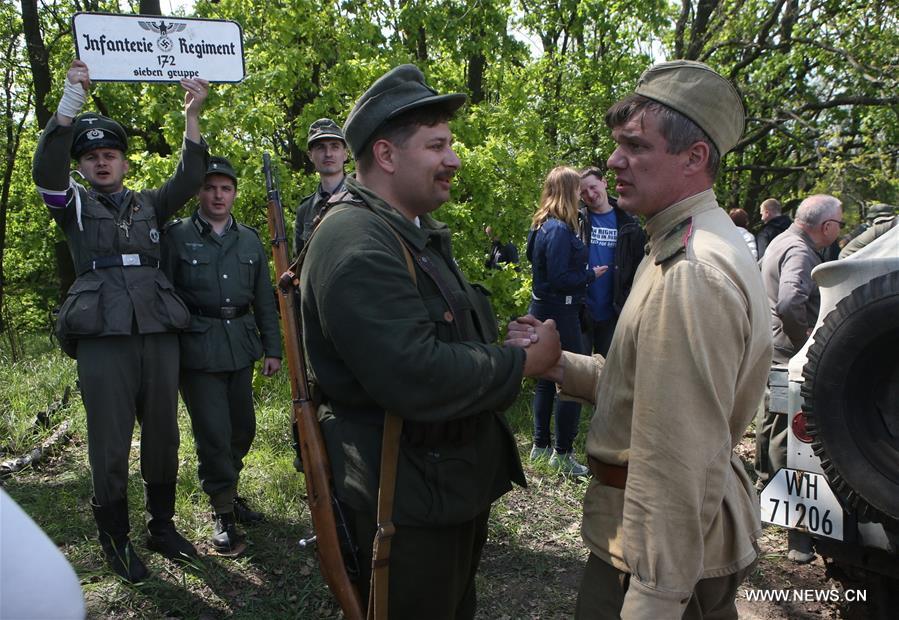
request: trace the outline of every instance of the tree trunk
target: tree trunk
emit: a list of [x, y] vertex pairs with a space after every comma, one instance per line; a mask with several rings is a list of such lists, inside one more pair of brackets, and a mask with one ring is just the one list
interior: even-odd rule
[[160, 4], [160, 0], [140, 0], [139, 5], [139, 10], [140, 14], [151, 15], [162, 15]]
[[[16, 121], [16, 103], [15, 99], [17, 92], [14, 86], [14, 79], [15, 63], [11, 62], [6, 66], [3, 78], [4, 96], [4, 108], [3, 128], [5, 142], [4, 146], [2, 179], [0, 179], [0, 332], [4, 332], [5, 326], [4, 315], [2, 311], [5, 293], [4, 260], [4, 253], [6, 237], [7, 214], [9, 207], [12, 178], [23, 129], [30, 105], [30, 93], [24, 110], [19, 110], [19, 121]], [[5, 51], [7, 58], [13, 59], [16, 43], [16, 39], [11, 38]]]
[[479, 53], [470, 55], [468, 60], [467, 75], [467, 87], [471, 97], [471, 104], [477, 104], [484, 100], [484, 93], [483, 82], [486, 65], [486, 59], [483, 53]]
[[49, 63], [49, 56], [43, 41], [38, 13], [37, 0], [21, 0], [22, 20], [31, 71], [33, 79], [35, 112], [39, 127], [44, 128], [53, 114], [46, 101], [52, 85]]

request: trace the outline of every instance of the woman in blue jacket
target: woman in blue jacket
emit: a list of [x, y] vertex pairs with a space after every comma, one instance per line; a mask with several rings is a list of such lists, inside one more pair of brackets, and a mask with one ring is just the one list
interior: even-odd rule
[[[556, 323], [563, 349], [577, 353], [584, 353], [580, 327], [579, 314], [585, 303], [587, 286], [607, 270], [607, 266], [588, 267], [588, 249], [579, 238], [577, 213], [580, 187], [580, 175], [571, 167], [559, 166], [550, 171], [545, 182], [538, 209], [533, 218], [528, 238], [527, 255], [532, 264], [533, 275], [531, 314], [541, 320], [553, 319]], [[556, 394], [556, 386], [552, 381], [538, 380], [533, 404], [534, 422], [534, 443], [530, 455], [532, 461], [548, 457], [551, 465], [570, 475], [586, 476], [589, 470], [573, 458], [573, 442], [578, 430], [580, 407], [579, 403], [558, 400], [555, 404], [555, 445], [552, 451], [550, 445], [551, 435], [549, 426]]]

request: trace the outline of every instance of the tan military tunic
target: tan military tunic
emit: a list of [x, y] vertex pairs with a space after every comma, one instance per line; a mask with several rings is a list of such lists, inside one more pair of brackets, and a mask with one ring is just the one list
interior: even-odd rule
[[604, 462], [630, 467], [624, 491], [592, 481], [586, 493], [582, 534], [591, 552], [632, 577], [621, 614], [625, 618], [680, 618], [698, 580], [732, 574], [757, 558], [753, 542], [760, 530], [759, 508], [753, 487], [733, 449], [753, 417], [763, 393], [772, 352], [769, 312], [758, 269], [744, 241], [710, 189], [669, 207], [646, 222], [650, 251], [638, 269], [632, 291], [623, 309], [607, 360], [564, 353], [566, 365], [563, 395], [596, 404], [586, 446], [589, 455]]

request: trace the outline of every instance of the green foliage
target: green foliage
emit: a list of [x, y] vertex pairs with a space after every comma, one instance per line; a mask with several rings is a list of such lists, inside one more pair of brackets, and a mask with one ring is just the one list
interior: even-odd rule
[[[417, 63], [437, 90], [467, 92], [472, 99], [452, 125], [463, 167], [457, 174], [453, 201], [435, 214], [453, 229], [456, 256], [465, 273], [490, 287], [501, 320], [527, 307], [529, 270], [485, 272], [482, 260], [489, 243], [482, 230], [488, 225], [523, 251], [526, 232], [546, 172], [560, 162], [578, 167], [603, 163], [614, 147], [602, 118], [606, 107], [633, 88], [638, 76], [652, 60], [680, 56], [703, 60], [728, 75], [742, 91], [748, 112], [747, 131], [741, 144], [726, 158], [716, 189], [722, 205], [743, 207], [756, 219], [758, 202], [774, 195], [790, 206], [812, 191], [828, 191], [843, 198], [851, 221], [861, 204], [899, 201], [899, 93], [895, 54], [899, 41], [899, 13], [888, 0], [798, 3], [791, 0], [683, 0], [676, 6], [660, 0], [579, 0], [427, 1], [223, 0], [195, 4], [195, 16], [238, 21], [244, 32], [246, 79], [239, 85], [215, 85], [201, 123], [212, 152], [230, 157], [241, 177], [236, 217], [262, 231], [266, 231], [261, 156], [265, 150], [273, 155], [290, 226], [294, 207], [316, 187], [317, 178], [306, 154], [306, 129], [313, 120], [327, 115], [342, 123], [360, 93], [387, 68], [403, 62]], [[53, 244], [61, 238], [39, 203], [30, 180], [29, 161], [38, 132], [23, 98], [11, 118], [28, 120], [11, 180], [3, 272], [7, 311], [21, 327], [43, 328], [57, 299]], [[120, 119], [132, 137], [130, 187], [155, 186], [170, 173], [182, 139], [182, 91], [177, 85], [96, 83], [88, 105]], [[60, 93], [62, 76], [73, 55], [69, 18], [83, 4], [68, 0], [41, 3], [39, 14], [53, 81], [47, 104], [53, 109]], [[32, 82], [16, 7], [6, 2], [0, 39], [13, 42], [16, 92], [30, 93]], [[106, 0], [91, 4], [99, 11], [135, 10], [121, 2]]]

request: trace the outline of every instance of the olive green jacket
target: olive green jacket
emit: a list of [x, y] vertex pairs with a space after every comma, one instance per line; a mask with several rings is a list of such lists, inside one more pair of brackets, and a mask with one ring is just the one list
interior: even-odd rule
[[315, 192], [306, 196], [302, 199], [297, 207], [294, 234], [294, 242], [295, 256], [299, 255], [312, 232], [314, 225], [314, 220], [319, 214], [325, 205], [329, 197], [342, 191], [344, 187], [344, 181], [341, 182], [330, 195], [324, 192], [320, 182]]
[[[195, 194], [203, 181], [207, 159], [206, 145], [185, 139], [178, 165], [173, 175], [157, 189], [133, 192], [128, 189], [121, 206], [117, 206], [104, 194], [96, 192], [70, 180], [70, 149], [73, 138], [72, 127], [60, 126], [54, 116], [48, 123], [39, 140], [33, 163], [33, 178], [51, 215], [65, 234], [78, 276], [60, 310], [56, 332], [63, 342], [78, 338], [131, 334], [135, 325], [137, 333], [144, 334], [172, 331], [186, 327], [189, 319], [187, 309], [174, 293], [171, 283], [158, 268], [162, 225]], [[139, 265], [92, 268], [96, 260], [109, 259], [140, 261]]]
[[[251, 365], [262, 356], [281, 358], [281, 341], [274, 296], [270, 278], [267, 255], [255, 230], [233, 220], [221, 237], [195, 211], [190, 218], [175, 221], [166, 228], [163, 238], [163, 267], [179, 295], [191, 309], [190, 326], [180, 335], [181, 351], [181, 367], [212, 372], [234, 371]], [[248, 306], [253, 310], [236, 318], [227, 319], [205, 316], [196, 309]]]
[[[511, 487], [510, 481], [525, 485], [515, 441], [501, 411], [513, 404], [520, 389], [525, 355], [522, 349], [504, 348], [491, 344], [497, 337], [496, 320], [486, 296], [467, 282], [453, 260], [449, 228], [427, 215], [420, 217], [420, 229], [351, 177], [346, 179], [346, 189], [308, 241], [301, 272], [302, 319], [304, 344], [313, 375], [327, 402], [320, 411], [338, 497], [354, 509], [374, 514], [377, 496], [383, 419], [385, 410], [404, 419], [398, 466], [394, 521], [400, 525], [435, 526], [461, 523], [473, 518]], [[462, 316], [453, 316], [433, 281], [416, 265], [416, 285], [410, 276], [404, 252], [394, 231], [436, 265]]]

